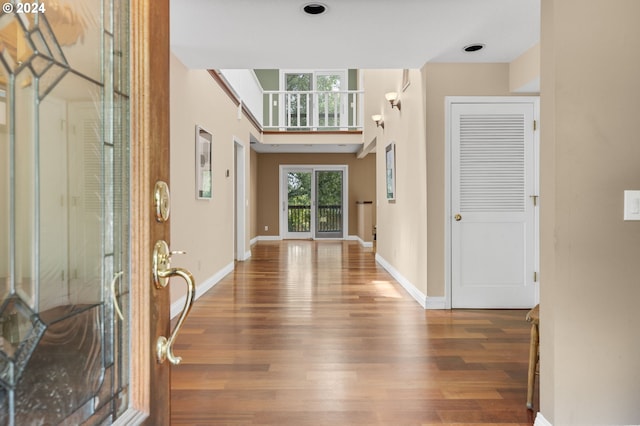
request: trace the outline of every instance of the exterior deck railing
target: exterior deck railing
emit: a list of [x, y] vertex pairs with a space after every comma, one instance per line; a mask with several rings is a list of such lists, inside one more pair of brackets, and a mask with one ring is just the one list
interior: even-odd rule
[[310, 232], [311, 218], [311, 205], [288, 205], [288, 232]]
[[342, 230], [343, 219], [342, 212], [342, 205], [319, 205], [317, 212], [317, 232], [338, 232]]
[[264, 91], [265, 114], [263, 126], [265, 130], [307, 130], [311, 131], [326, 130], [363, 130], [363, 91], [348, 90], [350, 91]]
[[[338, 232], [342, 230], [343, 217], [341, 205], [319, 205], [317, 211], [317, 232]], [[311, 228], [311, 205], [288, 205], [288, 232], [310, 232]]]

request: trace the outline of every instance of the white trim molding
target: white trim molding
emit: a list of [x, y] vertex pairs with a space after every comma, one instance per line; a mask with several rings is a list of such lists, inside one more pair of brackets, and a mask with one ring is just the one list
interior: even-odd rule
[[427, 296], [418, 289], [388, 262], [376, 252], [375, 260], [414, 298], [425, 310], [442, 310], [447, 309], [445, 297], [431, 297]]
[[281, 241], [283, 238], [280, 236], [259, 236], [254, 239], [256, 242], [259, 241]]
[[534, 426], [552, 426], [552, 423], [545, 419], [541, 412], [538, 412], [535, 419]]
[[442, 296], [443, 297], [432, 297], [426, 296], [426, 302], [425, 309], [430, 310], [443, 310], [448, 309], [447, 306], [446, 301], [446, 297]]
[[346, 238], [346, 239], [352, 241], [358, 241], [362, 247], [367, 248], [372, 248], [373, 246], [373, 242], [367, 242], [363, 240], [357, 235], [351, 235]]
[[[217, 284], [227, 275], [233, 271], [235, 266], [235, 262], [231, 262], [226, 266], [211, 277], [200, 284], [196, 286], [196, 291], [195, 298], [196, 300]], [[182, 312], [186, 302], [186, 294], [181, 297], [171, 304], [170, 314], [172, 319]]]

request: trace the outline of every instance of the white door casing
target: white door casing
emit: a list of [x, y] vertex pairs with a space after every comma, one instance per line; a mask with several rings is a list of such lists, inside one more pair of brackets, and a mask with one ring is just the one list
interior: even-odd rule
[[449, 240], [448, 275], [448, 300], [453, 308], [531, 308], [538, 299], [538, 290], [534, 278], [537, 269], [538, 255], [537, 198], [538, 193], [537, 164], [537, 133], [533, 127], [538, 115], [538, 98], [515, 98], [464, 98], [448, 98], [447, 105], [450, 156], [449, 205], [447, 220]]
[[243, 143], [234, 137], [234, 158], [235, 162], [234, 179], [235, 183], [234, 187], [235, 193], [235, 259], [241, 261], [247, 260], [251, 254], [250, 250], [246, 250], [246, 210], [247, 206], [245, 176], [245, 151]]

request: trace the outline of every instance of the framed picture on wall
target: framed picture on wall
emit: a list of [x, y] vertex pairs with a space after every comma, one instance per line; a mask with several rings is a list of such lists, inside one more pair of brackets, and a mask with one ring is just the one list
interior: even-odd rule
[[396, 190], [395, 186], [396, 172], [395, 168], [396, 164], [395, 157], [395, 142], [390, 142], [386, 147], [385, 151], [386, 165], [386, 196], [387, 200], [395, 200], [396, 196], [395, 191]]
[[195, 146], [196, 150], [195, 162], [196, 178], [196, 199], [212, 199], [212, 134], [196, 124]]

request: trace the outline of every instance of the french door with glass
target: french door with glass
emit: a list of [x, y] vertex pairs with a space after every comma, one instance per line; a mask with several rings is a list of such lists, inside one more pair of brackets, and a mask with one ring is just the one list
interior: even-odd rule
[[347, 166], [281, 166], [280, 174], [281, 178], [281, 210], [280, 214], [281, 236], [287, 239], [320, 239], [325, 238], [340, 239], [345, 237], [348, 217], [346, 181], [347, 177]]

